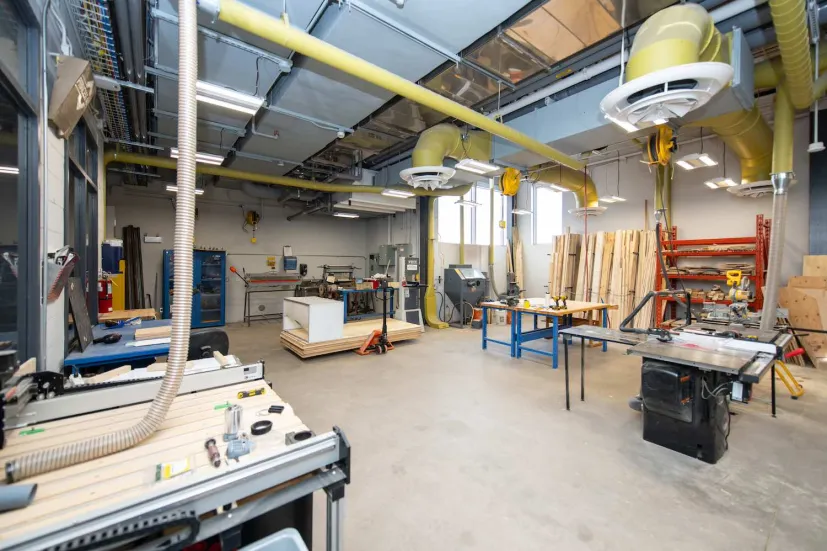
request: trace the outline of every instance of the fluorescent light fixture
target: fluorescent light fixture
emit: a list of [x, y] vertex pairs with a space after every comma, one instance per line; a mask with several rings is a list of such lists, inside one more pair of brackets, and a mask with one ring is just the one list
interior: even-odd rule
[[196, 98], [198, 101], [248, 114], [253, 115], [260, 109], [264, 102], [264, 98], [247, 94], [209, 83], [198, 80], [196, 86], [197, 93]]
[[607, 115], [606, 118], [629, 133], [635, 132], [639, 130], [636, 126], [627, 121], [622, 121], [614, 118]]
[[599, 202], [604, 203], [608, 203], [625, 202], [626, 200], [625, 198], [615, 195], [610, 195], [608, 196], [604, 196], [599, 198]]
[[401, 198], [408, 198], [414, 196], [415, 194], [411, 192], [403, 190], [391, 189], [384, 189], [381, 193], [381, 195], [385, 196]]
[[[166, 184], [166, 190], [168, 191], [177, 193], [178, 191], [178, 186], [176, 185], [172, 185], [168, 184], [167, 186]], [[202, 188], [195, 188], [195, 195], [203, 195], [204, 193], [204, 189]]]
[[654, 119], [653, 123], [656, 125], [663, 125], [668, 123], [667, 119], [663, 118], [656, 118], [658, 119]]
[[565, 192], [569, 190], [557, 184], [547, 184], [549, 188], [553, 189], [553, 190], [561, 192]]
[[0, 174], [18, 175], [19, 173], [19, 169], [18, 167], [8, 166], [0, 166]]
[[512, 209], [512, 214], [517, 215], [532, 215], [533, 213], [529, 210], [519, 208], [516, 208]]
[[483, 162], [473, 159], [463, 159], [456, 164], [455, 168], [481, 175], [485, 175], [501, 170], [499, 166]]
[[349, 218], [353, 219], [355, 218], [359, 218], [359, 215], [354, 213], [342, 212], [334, 212], [333, 216], [336, 217], [345, 218]]
[[725, 188], [729, 187], [733, 187], [739, 184], [730, 178], [720, 177], [716, 177], [718, 178], [713, 178], [706, 181], [705, 185], [711, 189]]
[[709, 155], [705, 153], [693, 153], [682, 157], [676, 161], [678, 165], [686, 170], [690, 170], [712, 166], [716, 166], [718, 163]]
[[481, 203], [463, 199], [460, 199], [455, 202], [455, 204], [467, 207], [475, 208], [481, 206]]
[[[214, 165], [221, 165], [224, 160], [223, 156], [200, 152], [196, 152], [196, 162], [198, 163]], [[179, 158], [179, 149], [174, 147], [170, 149], [170, 157], [175, 159]]]

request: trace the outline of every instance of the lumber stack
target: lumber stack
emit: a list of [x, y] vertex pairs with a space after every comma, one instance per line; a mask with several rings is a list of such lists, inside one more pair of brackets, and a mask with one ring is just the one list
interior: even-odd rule
[[[305, 329], [295, 329], [282, 331], [280, 339], [283, 346], [303, 359], [338, 352], [353, 350], [360, 348], [367, 338], [375, 330], [382, 330], [382, 319], [349, 322], [343, 326], [343, 338], [313, 343], [307, 341], [308, 335]], [[418, 324], [413, 324], [394, 319], [387, 319], [388, 338], [392, 343], [419, 338], [423, 331]]]
[[[620, 230], [615, 232], [597, 232], [584, 236], [568, 233], [555, 238], [549, 268], [549, 291], [552, 295], [564, 294], [578, 301], [601, 302], [618, 305], [619, 309], [610, 311], [610, 325], [616, 328], [631, 312], [639, 301], [655, 287], [657, 245], [654, 231]], [[634, 327], [648, 327], [652, 325], [654, 303], [647, 305], [635, 319]]]
[[[789, 312], [788, 321], [794, 327], [815, 330], [827, 330], [827, 256], [804, 256], [804, 275], [791, 277], [786, 287], [779, 289], [779, 303], [782, 308], [786, 308]], [[801, 332], [804, 336], [796, 335], [805, 350], [810, 361], [815, 367], [819, 367], [823, 364], [827, 364], [827, 335], [813, 332]]]

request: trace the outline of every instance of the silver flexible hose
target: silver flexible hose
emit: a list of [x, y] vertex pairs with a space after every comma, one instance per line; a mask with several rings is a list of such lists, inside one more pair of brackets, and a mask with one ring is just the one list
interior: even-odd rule
[[[6, 463], [6, 477], [8, 482], [14, 482], [54, 470], [92, 460], [130, 448], [152, 435], [164, 421], [171, 405], [178, 392], [184, 373], [190, 337], [191, 300], [175, 300], [172, 307], [172, 327], [168, 365], [161, 387], [144, 418], [132, 427], [68, 445], [48, 449], [13, 459]], [[174, 251], [174, 285], [177, 290], [192, 289], [192, 245], [194, 229], [195, 191], [197, 43], [196, 0], [179, 0], [179, 86], [178, 145], [180, 153], [177, 168], [178, 193], [176, 211]]]
[[[780, 276], [785, 238], [786, 215], [788, 194], [787, 189], [788, 185], [785, 180], [782, 187], [777, 186], [773, 198], [772, 227], [771, 232], [767, 265], [767, 278], [765, 284], [766, 292], [764, 299], [760, 326], [760, 330], [771, 330], [777, 322], [777, 316], [776, 311], [778, 303]], [[788, 172], [784, 176], [786, 180]], [[773, 175], [774, 181], [777, 175]]]

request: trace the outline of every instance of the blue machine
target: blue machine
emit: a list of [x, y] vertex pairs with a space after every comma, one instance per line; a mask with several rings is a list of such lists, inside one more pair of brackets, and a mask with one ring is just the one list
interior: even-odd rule
[[[193, 278], [192, 301], [192, 329], [225, 325], [225, 313], [226, 291], [225, 275], [226, 265], [226, 251], [193, 250]], [[173, 277], [174, 273], [173, 262], [174, 256], [172, 250], [164, 250], [163, 259], [163, 307], [162, 314], [164, 319], [170, 319], [172, 314], [171, 306], [175, 293]]]

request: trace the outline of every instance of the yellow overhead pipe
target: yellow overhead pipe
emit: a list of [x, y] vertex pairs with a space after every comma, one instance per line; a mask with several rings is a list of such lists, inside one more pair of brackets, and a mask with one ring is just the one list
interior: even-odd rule
[[485, 132], [473, 131], [464, 134], [462, 129], [452, 124], [442, 123], [427, 129], [421, 133], [412, 154], [413, 167], [430, 166], [442, 166], [445, 157], [457, 160], [472, 159], [487, 162], [491, 157], [491, 135]]
[[[778, 58], [774, 58], [757, 63], [754, 68], [754, 86], [756, 90], [775, 88], [779, 82], [785, 78], [782, 60]], [[823, 41], [818, 45], [819, 53], [819, 71], [822, 72], [827, 68], [827, 41]], [[811, 63], [815, 64], [815, 48], [810, 48]], [[815, 93], [813, 97], [817, 97]]]
[[[471, 184], [447, 189], [428, 190], [421, 188], [413, 188], [406, 186], [399, 186], [388, 188], [376, 186], [360, 186], [348, 184], [337, 184], [317, 182], [284, 176], [269, 175], [238, 170], [213, 165], [199, 164], [195, 167], [197, 173], [265, 184], [334, 193], [338, 192], [355, 193], [370, 193], [381, 194], [384, 189], [395, 189], [413, 193], [418, 196], [462, 196], [471, 189]], [[177, 170], [177, 160], [172, 158], [119, 152], [115, 151], [109, 151], [104, 154], [104, 167], [114, 162]]]
[[213, 6], [212, 14], [222, 21], [349, 74], [411, 100], [509, 141], [537, 154], [577, 170], [585, 168], [583, 163], [514, 129], [459, 104], [428, 89], [322, 41], [301, 29], [291, 26], [285, 14], [280, 18], [275, 18], [236, 0], [222, 0], [208, 3], [202, 1], [201, 8], [208, 9]]
[[[690, 63], [711, 61], [729, 62], [729, 37], [721, 34], [717, 29], [712, 18], [704, 8], [696, 4], [683, 4], [667, 8], [653, 15], [642, 25], [635, 38], [626, 72], [628, 81], [663, 68]], [[741, 183], [769, 180], [770, 174], [773, 133], [755, 105], [751, 110], [738, 111], [696, 122], [691, 125], [707, 127], [720, 137], [739, 158], [742, 172]], [[769, 65], [762, 70], [763, 79], [773, 71]]]
[[783, 70], [789, 90], [789, 97], [792, 104], [796, 109], [806, 109], [811, 105], [813, 96], [813, 71], [809, 43], [809, 35], [806, 10], [806, 2], [802, 0], [769, 0], [770, 11], [775, 29], [783, 66]]
[[[533, 181], [551, 184], [565, 189], [574, 193], [576, 201], [576, 208], [591, 207], [598, 207], [598, 195], [596, 187], [590, 176], [584, 172], [573, 170], [567, 167], [558, 165], [558, 166], [545, 169], [532, 173], [530, 179]], [[535, 216], [540, 216], [542, 213], [534, 213]]]
[[795, 109], [791, 98], [792, 94], [788, 89], [786, 82], [782, 82], [776, 89], [774, 112], [775, 140], [772, 152], [772, 174], [789, 173], [793, 172], [793, 127], [795, 115]]
[[435, 281], [434, 272], [435, 264], [434, 251], [434, 247], [436, 239], [436, 228], [435, 215], [436, 197], [430, 197], [428, 201], [428, 251], [426, 279], [427, 285], [424, 303], [424, 312], [425, 321], [430, 327], [438, 329], [443, 329], [448, 327], [448, 323], [440, 321], [437, 312], [437, 305], [433, 282]]

